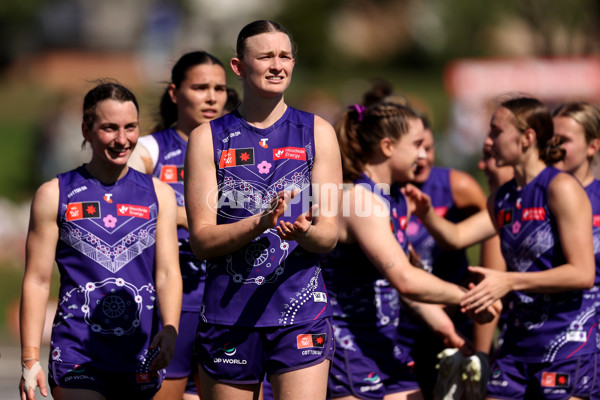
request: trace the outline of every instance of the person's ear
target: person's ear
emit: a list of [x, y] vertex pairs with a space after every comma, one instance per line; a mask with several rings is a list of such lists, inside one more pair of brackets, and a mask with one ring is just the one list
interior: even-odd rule
[[84, 143], [86, 142], [90, 142], [91, 144], [91, 134], [90, 130], [87, 125], [83, 121], [82, 124], [82, 134], [84, 139]]
[[529, 148], [536, 141], [537, 137], [536, 133], [533, 129], [529, 128], [525, 131], [525, 132], [521, 134], [521, 143], [524, 149], [525, 148]]
[[599, 148], [600, 148], [600, 139], [596, 138], [595, 138], [588, 144], [587, 149], [587, 157], [589, 158], [593, 158], [596, 154], [597, 153]]
[[394, 143], [390, 138], [386, 137], [380, 140], [380, 148], [382, 152], [385, 156], [389, 158], [392, 156], [393, 152], [393, 147]]
[[176, 91], [177, 89], [174, 83], [170, 83], [167, 89], [168, 94], [171, 100], [174, 104], [178, 104], [177, 103]]
[[237, 76], [242, 77], [244, 76], [244, 73], [242, 61], [239, 58], [235, 57], [230, 60], [230, 66], [232, 70]]

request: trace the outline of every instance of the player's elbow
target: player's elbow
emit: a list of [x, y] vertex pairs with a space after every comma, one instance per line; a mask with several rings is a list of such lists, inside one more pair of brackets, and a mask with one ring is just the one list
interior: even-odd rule
[[588, 272], [584, 274], [582, 274], [581, 281], [581, 289], [591, 289], [594, 285], [596, 276], [595, 269], [595, 267]]

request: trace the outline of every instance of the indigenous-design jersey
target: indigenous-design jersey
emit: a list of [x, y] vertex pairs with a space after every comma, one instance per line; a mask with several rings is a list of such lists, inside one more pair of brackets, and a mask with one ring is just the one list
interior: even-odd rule
[[[260, 218], [261, 213], [270, 207], [271, 200], [282, 190], [300, 191], [280, 220], [293, 223], [301, 214], [309, 210], [312, 192], [311, 180], [314, 157], [314, 115], [289, 107], [282, 117], [268, 128], [260, 129], [250, 125], [235, 111], [210, 122], [211, 126], [218, 186], [214, 193], [217, 200], [217, 224], [228, 224], [247, 218]], [[242, 248], [228, 255], [207, 260], [207, 275], [201, 317], [209, 323], [252, 327], [288, 325], [305, 322], [331, 315], [317, 255], [303, 250], [296, 241], [282, 240], [274, 229], [268, 229]]]
[[58, 306], [52, 328], [50, 361], [89, 363], [102, 370], [129, 372], [134, 371], [142, 372], [149, 344], [158, 327], [154, 273], [155, 269], [155, 246], [158, 203], [151, 176], [129, 169], [125, 176], [112, 184], [106, 185], [93, 178], [83, 166], [58, 176], [60, 193], [58, 215], [59, 239], [56, 251], [56, 260], [60, 273], [60, 284]]
[[[323, 273], [330, 298], [335, 326], [339, 327], [347, 325], [374, 328], [381, 328], [391, 324], [398, 327], [401, 304], [398, 293], [372, 264], [357, 243], [343, 244], [339, 242], [334, 250], [323, 257]], [[408, 248], [405, 232], [407, 224], [407, 205], [406, 200], [402, 194], [389, 195], [390, 190], [377, 185], [364, 175], [353, 183], [362, 186], [381, 197], [389, 208], [390, 228], [405, 252]], [[394, 332], [395, 337], [397, 332], [393, 329], [386, 332]]]
[[598, 307], [597, 310], [597, 317], [600, 321], [600, 180], [594, 179], [585, 189], [591, 202], [593, 217], [593, 239], [596, 270], [596, 274], [594, 286], [592, 289], [586, 291], [586, 295], [591, 297], [596, 303]]
[[[444, 280], [458, 284], [463, 284], [468, 275], [468, 261], [465, 249], [453, 251], [443, 249], [429, 233], [418, 217], [412, 215], [406, 231], [410, 243], [419, 257], [424, 269]], [[430, 196], [432, 206], [437, 214], [452, 222], [460, 222], [469, 216], [462, 210], [458, 209], [454, 201], [450, 184], [450, 168], [433, 166], [427, 180], [419, 186], [420, 190]], [[414, 346], [415, 342], [426, 337], [430, 339], [435, 335], [419, 318], [410, 313], [402, 313], [400, 323], [401, 340], [408, 346]], [[469, 337], [471, 333], [472, 320], [464, 314], [454, 311], [451, 315], [457, 329]], [[439, 343], [437, 336], [435, 344]], [[446, 310], [452, 310], [448, 306]]]
[[[516, 291], [509, 294], [509, 308], [506, 327], [501, 339], [500, 355], [509, 355], [518, 360], [529, 362], [551, 362], [596, 351], [596, 341], [597, 329], [594, 300], [583, 295], [584, 291], [571, 291], [554, 294], [536, 294]], [[547, 191], [551, 182], [560, 171], [551, 167], [546, 167], [536, 178], [519, 190], [514, 179], [499, 188], [494, 202], [496, 221], [500, 234], [502, 252], [509, 271], [524, 272], [544, 271], [564, 264], [565, 259], [561, 246], [555, 217], [549, 210]]]
[[[174, 190], [179, 208], [185, 206], [184, 195], [184, 165], [187, 143], [174, 129], [170, 128], [139, 139], [143, 143], [150, 137], [154, 139], [157, 147], [157, 161], [153, 171], [153, 175], [171, 186]], [[201, 307], [206, 269], [206, 264], [204, 260], [199, 260], [192, 252], [189, 237], [189, 231], [182, 226], [178, 226], [179, 258], [183, 284], [182, 310], [189, 311], [199, 311]]]
[[[410, 219], [407, 230], [408, 239], [419, 256], [426, 270], [446, 281], [460, 284], [468, 272], [468, 262], [465, 250], [449, 251], [438, 245], [419, 219], [413, 215]], [[456, 207], [450, 185], [450, 169], [434, 166], [427, 180], [419, 186], [420, 190], [430, 196], [432, 205], [437, 214], [453, 222], [459, 222], [468, 216]]]

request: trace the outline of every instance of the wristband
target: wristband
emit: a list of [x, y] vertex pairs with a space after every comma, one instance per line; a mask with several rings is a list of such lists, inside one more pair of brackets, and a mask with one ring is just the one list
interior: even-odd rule
[[37, 375], [42, 369], [38, 360], [31, 367], [30, 369], [26, 367], [24, 363], [22, 363], [22, 376], [24, 380], [24, 389], [26, 393], [30, 388], [34, 390], [37, 386]]

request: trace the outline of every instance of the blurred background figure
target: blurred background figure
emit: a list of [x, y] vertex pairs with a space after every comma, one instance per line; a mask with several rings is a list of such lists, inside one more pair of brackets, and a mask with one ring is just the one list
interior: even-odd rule
[[[486, 195], [475, 179], [469, 174], [458, 169], [435, 166], [435, 146], [433, 133], [428, 118], [422, 115], [424, 130], [424, 146], [427, 157], [417, 160], [415, 177], [411, 182], [431, 197], [432, 206], [439, 215], [453, 222], [458, 222], [482, 210], [486, 210]], [[454, 250], [447, 250], [438, 244], [416, 216], [412, 216], [408, 224], [407, 236], [425, 269], [443, 280], [466, 287], [473, 278], [468, 270], [469, 262], [466, 249]], [[415, 360], [415, 370], [426, 399], [430, 399], [438, 371], [436, 367], [438, 361], [437, 354], [445, 348], [439, 337], [409, 316], [400, 321], [401, 336], [407, 340], [406, 345], [413, 349], [412, 353]], [[489, 354], [495, 329], [495, 324], [478, 324], [470, 319], [456, 307], [445, 307], [458, 331], [474, 343], [476, 350]], [[486, 242], [481, 246], [482, 260], [486, 260], [485, 253], [494, 243]]]

